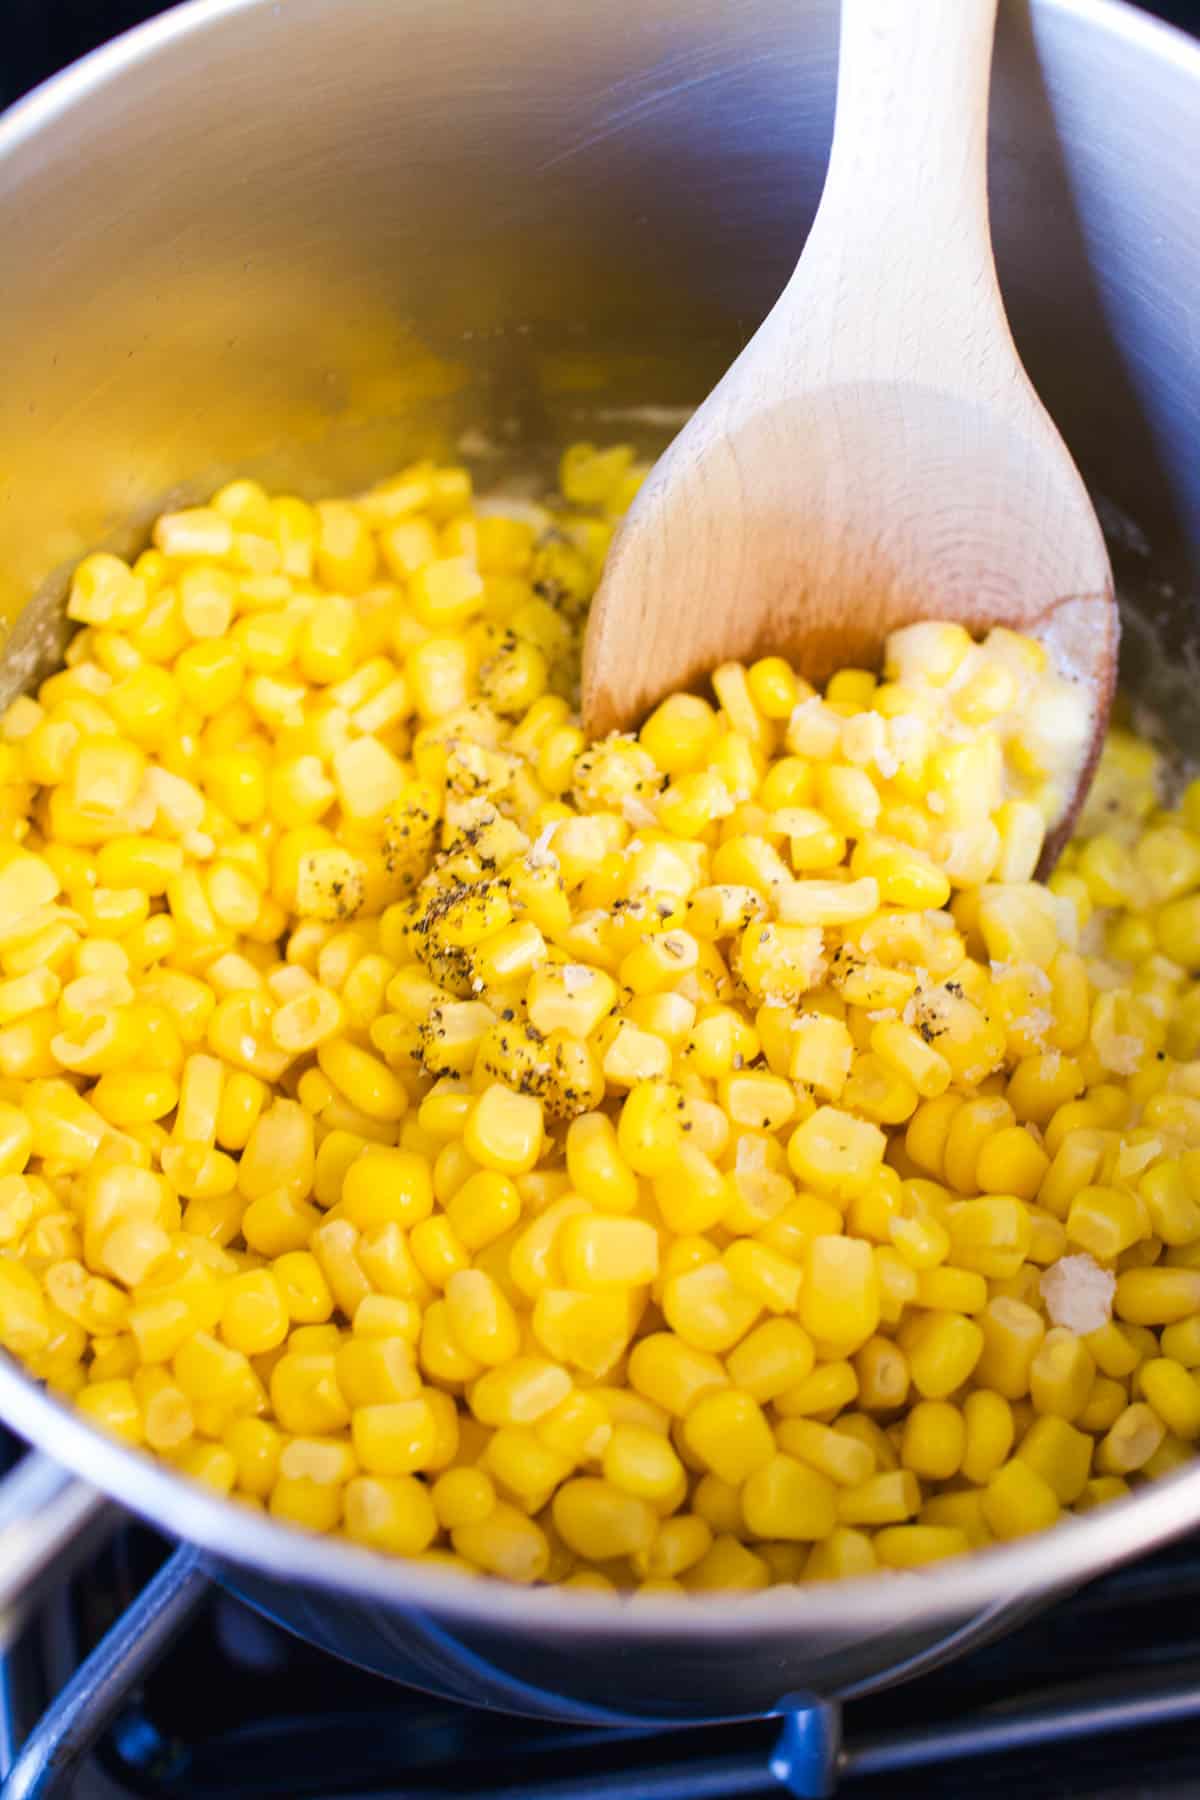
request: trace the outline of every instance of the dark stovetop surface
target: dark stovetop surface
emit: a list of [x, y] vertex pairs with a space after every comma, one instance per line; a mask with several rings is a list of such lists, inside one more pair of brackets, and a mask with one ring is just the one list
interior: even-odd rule
[[[215, 1589], [194, 1620], [132, 1695], [72, 1788], [72, 1800], [483, 1800], [730, 1800], [813, 1791], [787, 1787], [777, 1761], [780, 1720], [662, 1732], [599, 1731], [538, 1722], [445, 1702], [374, 1678], [310, 1649]], [[846, 1705], [843, 1721], [847, 1756], [838, 1800], [1001, 1800], [1183, 1800], [1200, 1792], [1200, 1536], [1088, 1586], [1003, 1639], [901, 1687]], [[40, 1618], [0, 1673], [3, 1723], [18, 1738], [152, 1572], [164, 1548], [149, 1532], [124, 1530]]]

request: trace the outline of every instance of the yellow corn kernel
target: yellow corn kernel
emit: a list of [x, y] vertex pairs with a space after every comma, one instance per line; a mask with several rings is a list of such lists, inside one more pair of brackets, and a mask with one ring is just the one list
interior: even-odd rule
[[430, 1379], [442, 1382], [469, 1382], [481, 1373], [482, 1365], [469, 1356], [458, 1340], [451, 1327], [448, 1308], [444, 1301], [438, 1300], [427, 1306], [421, 1318], [418, 1355], [421, 1368]]
[[373, 1120], [391, 1122], [402, 1118], [408, 1106], [407, 1094], [397, 1077], [379, 1059], [342, 1037], [320, 1044], [317, 1053], [318, 1064], [328, 1078], [353, 1106]]
[[949, 1480], [961, 1467], [966, 1446], [966, 1427], [963, 1413], [949, 1402], [924, 1400], [913, 1406], [905, 1417], [900, 1452], [901, 1464], [925, 1480]]
[[1028, 1201], [1037, 1197], [1050, 1166], [1050, 1160], [1024, 1127], [1012, 1126], [998, 1131], [983, 1144], [976, 1165], [976, 1180], [984, 1194], [1012, 1194]]
[[137, 1445], [143, 1441], [144, 1431], [142, 1414], [130, 1380], [118, 1378], [87, 1383], [75, 1397], [75, 1404], [91, 1422], [103, 1430], [129, 1444]]
[[1177, 1437], [1190, 1442], [1200, 1438], [1200, 1387], [1190, 1370], [1167, 1356], [1151, 1358], [1140, 1366], [1137, 1377], [1142, 1395], [1165, 1425]]
[[1171, 1362], [1184, 1364], [1184, 1368], [1200, 1368], [1200, 1318], [1183, 1319], [1176, 1325], [1168, 1325], [1158, 1338], [1163, 1354], [1171, 1358]]
[[903, 1123], [913, 1113], [918, 1103], [917, 1091], [910, 1082], [871, 1051], [857, 1056], [841, 1097], [844, 1105], [866, 1118], [884, 1125]]
[[1131, 1245], [1148, 1236], [1150, 1224], [1147, 1207], [1136, 1195], [1114, 1188], [1088, 1187], [1081, 1190], [1071, 1202], [1066, 1219], [1066, 1233], [1070, 1242], [1102, 1261], [1112, 1261]]
[[556, 1244], [568, 1285], [584, 1290], [634, 1286], [651, 1282], [659, 1271], [659, 1238], [653, 1227], [639, 1220], [587, 1215], [566, 1220]]
[[837, 1492], [831, 1480], [813, 1466], [788, 1454], [775, 1454], [747, 1477], [740, 1498], [747, 1527], [756, 1537], [808, 1542], [824, 1540], [837, 1527]]
[[494, 1083], [481, 1094], [468, 1115], [463, 1132], [463, 1142], [470, 1155], [484, 1168], [511, 1175], [528, 1171], [535, 1166], [542, 1147], [543, 1129], [541, 1102], [530, 1096], [514, 1093], [500, 1083]]
[[917, 1030], [896, 1020], [877, 1022], [872, 1028], [870, 1042], [872, 1051], [913, 1086], [918, 1095], [925, 1099], [935, 1098], [944, 1093], [949, 1085], [952, 1074], [950, 1065], [931, 1044], [926, 1043]]
[[820, 1108], [796, 1128], [788, 1143], [788, 1161], [798, 1178], [818, 1192], [847, 1196], [861, 1191], [870, 1181], [881, 1163], [886, 1141], [881, 1130], [876, 1126], [830, 1106]]
[[977, 1485], [984, 1485], [1009, 1457], [1015, 1434], [1012, 1410], [1007, 1398], [986, 1388], [979, 1388], [966, 1396], [963, 1407], [965, 1437], [961, 1468], [965, 1477]]
[[340, 1345], [336, 1351], [336, 1376], [339, 1388], [347, 1404], [352, 1410], [359, 1407], [412, 1399], [419, 1395], [421, 1386], [411, 1342], [403, 1337], [365, 1337], [357, 1334]]
[[855, 1367], [849, 1362], [840, 1360], [817, 1365], [808, 1376], [776, 1397], [774, 1404], [779, 1417], [811, 1417], [831, 1419], [859, 1396], [859, 1382]]
[[942, 1175], [946, 1183], [961, 1194], [970, 1194], [978, 1188], [978, 1163], [985, 1143], [991, 1136], [1012, 1123], [1012, 1111], [1006, 1101], [997, 1097], [968, 1100], [955, 1112], [948, 1129], [942, 1159]]
[[1129, 1485], [1123, 1478], [1112, 1476], [1101, 1476], [1090, 1479], [1074, 1507], [1075, 1514], [1082, 1514], [1120, 1498], [1127, 1497], [1131, 1490]]
[[703, 1518], [689, 1513], [663, 1520], [652, 1542], [647, 1549], [635, 1552], [633, 1559], [635, 1571], [646, 1578], [676, 1577], [697, 1564], [710, 1548], [713, 1541], [713, 1530]]
[[235, 1475], [234, 1484], [239, 1493], [263, 1500], [268, 1498], [276, 1482], [284, 1440], [277, 1428], [265, 1420], [241, 1416], [229, 1422], [222, 1433], [222, 1444], [234, 1460]]
[[949, 1527], [962, 1533], [970, 1548], [983, 1548], [995, 1541], [983, 1517], [982, 1491], [975, 1489], [957, 1491], [934, 1496], [925, 1502], [919, 1515], [919, 1522], [923, 1525]]
[[857, 1352], [854, 1358], [859, 1404], [867, 1411], [890, 1411], [902, 1405], [908, 1394], [911, 1378], [908, 1360], [904, 1351], [887, 1337], [873, 1335]]
[[1004, 1279], [1016, 1274], [1026, 1259], [1030, 1245], [1031, 1227], [1027, 1208], [1016, 1196], [994, 1196], [985, 1199], [958, 1202], [945, 1209], [944, 1222], [950, 1237], [951, 1254], [955, 1263], [991, 1278]]
[[795, 1312], [804, 1276], [802, 1268], [769, 1246], [748, 1240], [736, 1240], [724, 1253], [723, 1261], [736, 1286], [771, 1312], [782, 1314]]
[[838, 1487], [849, 1488], [858, 1486], [876, 1472], [876, 1457], [872, 1448], [855, 1438], [847, 1436], [811, 1419], [792, 1418], [781, 1420], [775, 1436], [780, 1450], [819, 1472]]
[[1148, 1267], [1127, 1270], [1118, 1274], [1114, 1306], [1117, 1317], [1133, 1326], [1171, 1325], [1200, 1311], [1200, 1271], [1169, 1267]]
[[812, 1336], [846, 1351], [856, 1349], [872, 1335], [880, 1318], [879, 1285], [876, 1265], [869, 1246], [846, 1236], [817, 1236], [809, 1246], [797, 1311], [800, 1322]]
[[698, 1400], [729, 1385], [729, 1378], [716, 1357], [667, 1332], [659, 1332], [641, 1339], [634, 1347], [629, 1360], [629, 1381], [635, 1391], [654, 1401], [678, 1419], [686, 1416]]
[[740, 936], [734, 958], [739, 976], [752, 995], [793, 1003], [815, 986], [821, 963], [823, 934], [819, 926], [786, 923], [772, 924], [752, 924]]
[[500, 1238], [514, 1227], [520, 1218], [521, 1197], [514, 1183], [507, 1177], [486, 1169], [469, 1177], [447, 1203], [447, 1216], [458, 1239], [468, 1251], [478, 1251]]
[[373, 1474], [392, 1476], [404, 1475], [430, 1467], [436, 1444], [436, 1426], [433, 1408], [425, 1395], [419, 1395], [408, 1399], [360, 1406], [350, 1416], [351, 1431], [355, 1454], [363, 1468]]
[[538, 1358], [518, 1358], [487, 1370], [472, 1386], [469, 1397], [472, 1413], [483, 1423], [490, 1426], [535, 1424], [562, 1403], [571, 1391], [571, 1377], [560, 1365]]
[[[358, 1149], [350, 1143], [346, 1147], [349, 1157], [340, 1181], [340, 1213], [363, 1231], [393, 1222], [409, 1230], [430, 1216], [435, 1205], [429, 1167], [425, 1158], [408, 1150], [373, 1145]], [[332, 1139], [327, 1137], [321, 1151], [328, 1149]]]
[[550, 1356], [598, 1377], [606, 1375], [627, 1349], [641, 1312], [639, 1299], [627, 1290], [587, 1293], [549, 1287], [537, 1296], [531, 1325], [537, 1341]]
[[485, 1365], [504, 1363], [516, 1354], [519, 1341], [519, 1328], [510, 1303], [492, 1280], [480, 1270], [462, 1269], [452, 1274], [446, 1284], [445, 1291], [450, 1326], [458, 1342], [469, 1357]]
[[871, 1538], [865, 1533], [839, 1524], [826, 1538], [814, 1545], [805, 1564], [804, 1578], [807, 1582], [840, 1579], [869, 1573], [878, 1566]]
[[497, 1503], [495, 1488], [490, 1476], [483, 1469], [467, 1467], [450, 1468], [438, 1477], [432, 1486], [431, 1497], [437, 1522], [443, 1530], [452, 1531], [461, 1526], [480, 1524], [491, 1514]]
[[178, 1100], [178, 1082], [168, 1071], [135, 1071], [126, 1069], [110, 1071], [103, 1075], [92, 1090], [90, 1098], [97, 1111], [112, 1124], [123, 1129], [150, 1123], [163, 1117], [175, 1108]]
[[416, 1555], [428, 1547], [436, 1535], [439, 1523], [434, 1503], [424, 1485], [410, 1475], [388, 1476], [355, 1476], [346, 1486], [344, 1498], [344, 1529], [351, 1540], [400, 1555]]
[[1004, 1464], [989, 1480], [983, 1493], [982, 1508], [986, 1524], [996, 1538], [1006, 1541], [1048, 1527], [1056, 1522], [1060, 1513], [1060, 1502], [1054, 1489], [1036, 1469], [1017, 1458]]
[[919, 1567], [965, 1553], [970, 1546], [967, 1532], [955, 1526], [930, 1523], [919, 1523], [914, 1525], [888, 1526], [876, 1534], [873, 1546], [879, 1564], [886, 1568], [905, 1569]]
[[502, 1579], [525, 1585], [541, 1580], [549, 1565], [550, 1547], [545, 1534], [536, 1522], [506, 1503], [498, 1503], [485, 1518], [452, 1528], [450, 1535], [454, 1549], [466, 1562]]
[[324, 1323], [331, 1318], [334, 1308], [332, 1292], [316, 1257], [307, 1249], [281, 1253], [272, 1263], [272, 1270], [290, 1321], [294, 1324]]
[[915, 1474], [908, 1469], [875, 1474], [856, 1487], [840, 1492], [836, 1498], [839, 1524], [855, 1526], [878, 1526], [900, 1524], [914, 1517], [920, 1510], [922, 1498], [920, 1484]]
[[[729, 1381], [761, 1403], [772, 1399], [807, 1378], [814, 1368], [815, 1354], [811, 1339], [799, 1324], [788, 1318], [776, 1318], [764, 1322], [748, 1333], [726, 1356]], [[717, 1381], [722, 1380], [719, 1363], [716, 1368]]]
[[1200, 1235], [1200, 1206], [1193, 1197], [1183, 1161], [1171, 1158], [1159, 1162], [1147, 1169], [1138, 1182], [1138, 1194], [1146, 1206], [1151, 1231], [1168, 1245], [1179, 1246], [1190, 1244]]
[[761, 1303], [738, 1287], [723, 1262], [713, 1261], [672, 1277], [664, 1284], [661, 1305], [667, 1323], [678, 1336], [696, 1349], [719, 1353], [729, 1349], [743, 1337], [760, 1315]]
[[1095, 1379], [1087, 1401], [1075, 1422], [1080, 1429], [1095, 1435], [1105, 1433], [1123, 1410], [1127, 1402], [1126, 1390], [1122, 1384], [1099, 1374]]
[[1040, 1342], [1030, 1366], [1029, 1391], [1035, 1412], [1073, 1421], [1079, 1417], [1090, 1395], [1096, 1371], [1095, 1362], [1084, 1340], [1062, 1327], [1053, 1327]]
[[288, 1352], [275, 1365], [270, 1378], [270, 1397], [275, 1416], [284, 1429], [302, 1435], [322, 1434], [342, 1429], [350, 1424], [350, 1413], [342, 1397], [336, 1376], [336, 1360], [333, 1354]]
[[853, 1042], [845, 1022], [827, 1015], [804, 1012], [797, 1018], [795, 1031], [790, 1040], [790, 1054], [787, 1072], [792, 1080], [802, 1083], [821, 1099], [836, 1100], [841, 1095], [853, 1061]]
[[[675, 1164], [653, 1180], [654, 1196], [663, 1221], [670, 1231], [684, 1235], [706, 1232], [723, 1220], [730, 1205], [730, 1184], [705, 1151], [692, 1142], [684, 1141], [680, 1146]], [[631, 1205], [636, 1204], [636, 1180], [621, 1163], [619, 1169], [629, 1177], [630, 1187], [620, 1195]]]
[[[946, 1262], [951, 1250], [951, 1239], [944, 1223], [932, 1214], [917, 1211], [911, 1216], [904, 1213], [893, 1213], [886, 1220], [886, 1234], [895, 1250], [920, 1277], [930, 1276], [936, 1289], [936, 1272]], [[921, 1304], [948, 1304], [953, 1307], [957, 1303], [919, 1300]], [[977, 1310], [969, 1304], [958, 1309], [966, 1311]], [[918, 1280], [918, 1297], [925, 1290]]]
[[610, 1437], [602, 1458], [602, 1472], [605, 1480], [616, 1489], [651, 1502], [663, 1500], [675, 1491], [684, 1473], [682, 1465], [667, 1439], [650, 1428], [634, 1424], [616, 1424]]
[[600, 1562], [647, 1552], [656, 1535], [659, 1522], [650, 1504], [639, 1496], [622, 1492], [603, 1479], [582, 1477], [565, 1482], [554, 1495], [552, 1513], [555, 1528], [569, 1548], [590, 1561]]
[[1123, 1381], [1133, 1373], [1143, 1358], [1134, 1339], [1134, 1332], [1110, 1319], [1104, 1326], [1088, 1334], [1085, 1340], [1101, 1372], [1107, 1377]]
[[1001, 1296], [991, 1300], [980, 1316], [981, 1348], [975, 1371], [977, 1383], [1014, 1401], [1029, 1393], [1031, 1364], [1046, 1333], [1045, 1322], [1033, 1308], [1018, 1300]]
[[1126, 1475], [1141, 1469], [1160, 1447], [1166, 1432], [1164, 1422], [1150, 1406], [1142, 1402], [1135, 1402], [1124, 1408], [1096, 1449], [1096, 1468], [1101, 1475]]
[[530, 1510], [539, 1510], [555, 1487], [572, 1472], [574, 1459], [550, 1448], [527, 1426], [501, 1426], [491, 1437], [484, 1459], [488, 1470], [502, 1490]]
[[605, 1212], [624, 1213], [631, 1211], [637, 1202], [638, 1192], [636, 1177], [621, 1155], [616, 1131], [605, 1115], [597, 1113], [585, 1113], [574, 1119], [568, 1129], [566, 1141], [567, 1169], [574, 1189], [594, 1206]]
[[770, 1427], [757, 1402], [749, 1395], [730, 1388], [704, 1396], [695, 1402], [684, 1422], [684, 1436], [688, 1447], [704, 1467], [732, 1485], [737, 1485], [766, 1464], [774, 1453], [774, 1442]]
[[932, 1176], [940, 1176], [943, 1170], [946, 1145], [952, 1123], [964, 1103], [960, 1094], [947, 1094], [936, 1099], [924, 1102], [918, 1106], [909, 1123], [905, 1138], [905, 1149], [912, 1162]]
[[934, 1400], [946, 1399], [975, 1371], [984, 1353], [986, 1340], [982, 1323], [957, 1313], [932, 1311], [916, 1315], [902, 1330], [899, 1343], [908, 1358], [912, 1382], [923, 1398]]
[[702, 698], [678, 693], [659, 705], [641, 728], [639, 739], [661, 770], [671, 775], [677, 775], [702, 766], [705, 754], [716, 734], [717, 723], [712, 707]]
[[1046, 1416], [1035, 1421], [1023, 1438], [1016, 1454], [1017, 1459], [1036, 1471], [1054, 1492], [1062, 1506], [1073, 1505], [1083, 1491], [1090, 1474], [1094, 1446], [1092, 1438], [1059, 1416]]

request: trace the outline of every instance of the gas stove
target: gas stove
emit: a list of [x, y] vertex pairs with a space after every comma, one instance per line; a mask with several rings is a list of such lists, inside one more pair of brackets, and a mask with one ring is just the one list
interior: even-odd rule
[[[1090, 1585], [1003, 1639], [879, 1691], [748, 1723], [670, 1729], [606, 1730], [562, 1726], [447, 1702], [370, 1676], [300, 1642], [214, 1585], [197, 1551], [176, 1547], [113, 1511], [98, 1542], [66, 1542], [30, 1602], [10, 1608], [0, 1640], [0, 1793], [2, 1800], [458, 1800], [728, 1800], [749, 1796], [839, 1796], [841, 1800], [936, 1800], [1021, 1794], [1025, 1800], [1171, 1800], [1200, 1793], [1200, 1535]], [[0, 1447], [9, 1471], [0, 1484], [0, 1556], [22, 1530], [22, 1447], [8, 1439]]]

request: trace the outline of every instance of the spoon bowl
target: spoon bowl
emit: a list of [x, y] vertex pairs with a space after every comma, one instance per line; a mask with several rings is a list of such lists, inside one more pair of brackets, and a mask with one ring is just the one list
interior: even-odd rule
[[1095, 764], [1115, 683], [1118, 626], [1107, 549], [1080, 474], [1021, 366], [1005, 317], [991, 251], [986, 195], [986, 106], [996, 0], [843, 0], [837, 115], [830, 165], [819, 213], [794, 276], [758, 333], [651, 472], [616, 539], [589, 623], [583, 670], [584, 724], [593, 736], [635, 725], [664, 693], [696, 686], [722, 660], [780, 654], [818, 683], [842, 666], [875, 666], [890, 631], [923, 618], [956, 621], [977, 634], [999, 623], [1041, 639], [1061, 672], [1087, 691], [1089, 732], [1067, 799], [1047, 838], [1047, 865], [1066, 837]]

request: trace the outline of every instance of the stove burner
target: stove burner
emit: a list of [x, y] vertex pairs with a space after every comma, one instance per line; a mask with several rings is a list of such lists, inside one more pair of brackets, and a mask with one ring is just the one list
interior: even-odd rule
[[722, 1725], [601, 1729], [532, 1720], [434, 1698], [360, 1672], [295, 1639], [213, 1584], [200, 1551], [175, 1548], [109, 1511], [107, 1546], [96, 1551], [97, 1521], [59, 1521], [61, 1543], [20, 1626], [3, 1582], [13, 1549], [41, 1542], [42, 1464], [29, 1456], [0, 1482], [0, 1598], [8, 1602], [10, 1630], [0, 1657], [0, 1800], [490, 1800], [733, 1800], [733, 1796], [838, 1796], [843, 1800], [948, 1800], [969, 1788], [982, 1800], [1019, 1792], [1029, 1800], [1131, 1800], [1152, 1790], [1163, 1798], [1200, 1792], [1200, 1623], [1200, 1536], [1096, 1582], [995, 1643], [968, 1649], [961, 1633], [916, 1665], [892, 1670], [888, 1690], [826, 1703], [793, 1696], [763, 1721]]

